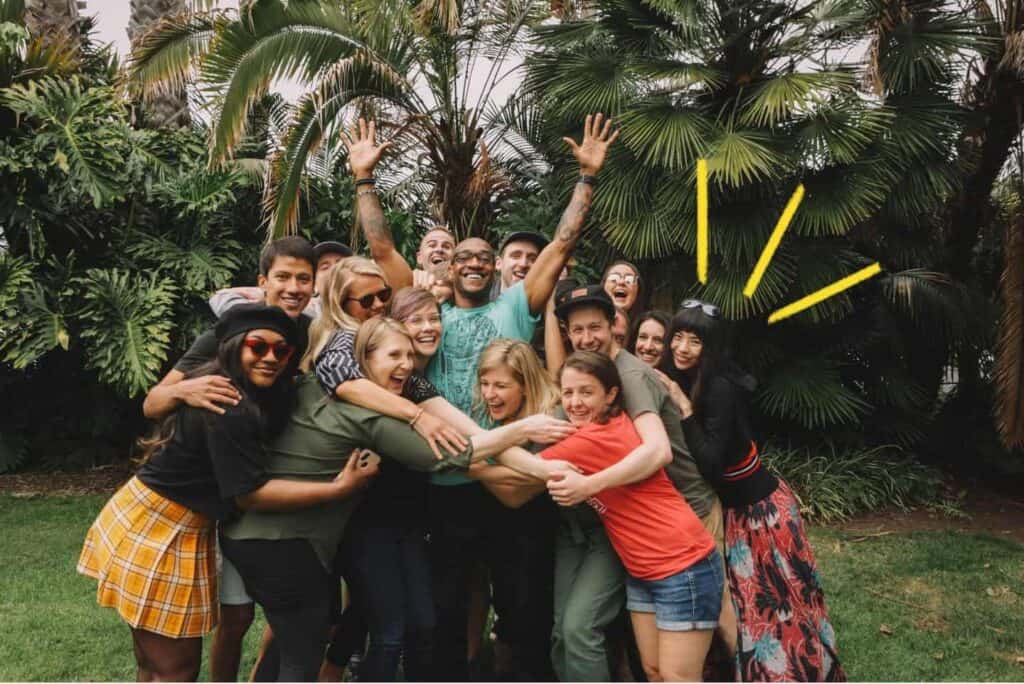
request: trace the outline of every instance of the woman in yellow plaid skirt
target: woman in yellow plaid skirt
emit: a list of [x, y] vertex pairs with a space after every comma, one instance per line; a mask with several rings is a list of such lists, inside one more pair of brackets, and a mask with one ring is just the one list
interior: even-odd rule
[[145, 459], [138, 473], [109, 500], [87, 533], [77, 571], [98, 580], [97, 600], [100, 605], [115, 608], [131, 629], [139, 681], [191, 681], [197, 679], [201, 660], [201, 637], [216, 626], [218, 614], [215, 532], [217, 522], [235, 518], [241, 510], [276, 510], [307, 506], [347, 496], [367, 482], [376, 470], [348, 468], [333, 482], [293, 482], [265, 476], [263, 441], [280, 431], [288, 417], [292, 401], [297, 331], [295, 323], [280, 308], [248, 303], [231, 309], [217, 324], [218, 360], [195, 371], [193, 375], [219, 373], [229, 378], [242, 397], [222, 415], [185, 405], [166, 419], [155, 437], [145, 442]]

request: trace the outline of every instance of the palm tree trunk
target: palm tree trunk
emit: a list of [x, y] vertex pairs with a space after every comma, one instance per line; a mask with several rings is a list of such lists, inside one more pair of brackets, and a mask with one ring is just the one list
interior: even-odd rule
[[[187, 126], [190, 121], [187, 90], [183, 87], [173, 92], [159, 92], [147, 101], [144, 111], [144, 118], [146, 125], [153, 128], [163, 126]], [[133, 45], [143, 37], [147, 31], [165, 17], [179, 14], [188, 11], [188, 4], [186, 0], [131, 0], [128, 34]]]
[[78, 0], [25, 0], [25, 23], [31, 37], [39, 39], [47, 46], [57, 42], [66, 42], [71, 45], [77, 46], [80, 35], [79, 27], [80, 13]]
[[1017, 214], [1009, 227], [1006, 242], [1004, 268], [1001, 281], [1003, 308], [996, 354], [995, 382], [996, 392], [996, 424], [1003, 442], [1007, 449], [1024, 445], [1024, 214]]

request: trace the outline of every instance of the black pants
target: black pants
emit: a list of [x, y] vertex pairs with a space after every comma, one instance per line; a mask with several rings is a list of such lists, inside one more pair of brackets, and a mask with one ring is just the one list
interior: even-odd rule
[[463, 485], [431, 487], [431, 530], [430, 555], [437, 623], [434, 640], [434, 669], [439, 681], [467, 681], [469, 677], [467, 662], [467, 623], [470, 571], [481, 560], [488, 570], [493, 587], [493, 604], [499, 619], [499, 637], [516, 651], [517, 679], [552, 680], [549, 655], [553, 599], [553, 525], [538, 524], [530, 512], [505, 509], [477, 483]]
[[326, 645], [331, 599], [330, 576], [307, 541], [300, 539], [278, 540], [238, 540], [222, 538], [222, 550], [241, 573], [247, 591], [262, 608], [273, 633], [280, 658], [278, 681], [316, 681]]
[[346, 562], [355, 600], [358, 604], [369, 628], [369, 647], [359, 673], [360, 679], [368, 681], [394, 681], [403, 651], [405, 655], [404, 675], [406, 681], [424, 681], [432, 679], [433, 639], [435, 616], [424, 526], [420, 524], [387, 523], [353, 520], [348, 527], [346, 545], [350, 557]]

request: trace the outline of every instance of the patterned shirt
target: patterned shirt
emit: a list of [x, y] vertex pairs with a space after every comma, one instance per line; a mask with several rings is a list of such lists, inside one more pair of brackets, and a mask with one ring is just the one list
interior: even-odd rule
[[[447, 303], [442, 307], [443, 334], [439, 349], [427, 369], [427, 377], [446, 399], [463, 412], [482, 422], [481, 411], [473, 411], [473, 391], [479, 358], [484, 348], [495, 339], [508, 338], [524, 341], [531, 340], [538, 318], [530, 310], [523, 283], [518, 283], [495, 300], [479, 307], [459, 308]], [[436, 474], [431, 478], [435, 484], [464, 484], [470, 481], [459, 474]]]

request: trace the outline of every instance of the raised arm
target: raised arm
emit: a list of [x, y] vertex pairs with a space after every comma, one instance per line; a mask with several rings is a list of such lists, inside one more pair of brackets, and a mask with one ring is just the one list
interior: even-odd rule
[[560, 273], [567, 263], [583, 229], [593, 196], [593, 179], [603, 166], [608, 148], [618, 137], [619, 131], [611, 131], [612, 119], [605, 119], [599, 112], [596, 116], [588, 115], [585, 120], [583, 140], [579, 145], [571, 138], [562, 138], [570, 147], [579, 164], [581, 179], [576, 185], [571, 199], [556, 229], [554, 239], [541, 252], [523, 281], [531, 313], [540, 314], [554, 289]]
[[549, 299], [545, 309], [544, 336], [544, 351], [547, 371], [552, 380], [557, 382], [558, 373], [566, 358], [565, 349], [561, 331], [561, 324], [554, 311], [555, 306], [553, 294]]
[[397, 290], [413, 284], [412, 270], [397, 250], [375, 188], [372, 182], [374, 169], [384, 151], [393, 143], [387, 142], [375, 145], [375, 122], [360, 118], [353, 130], [342, 134], [342, 140], [348, 152], [349, 162], [356, 180], [356, 206], [357, 218], [369, 245], [372, 258], [383, 270], [392, 288]]

